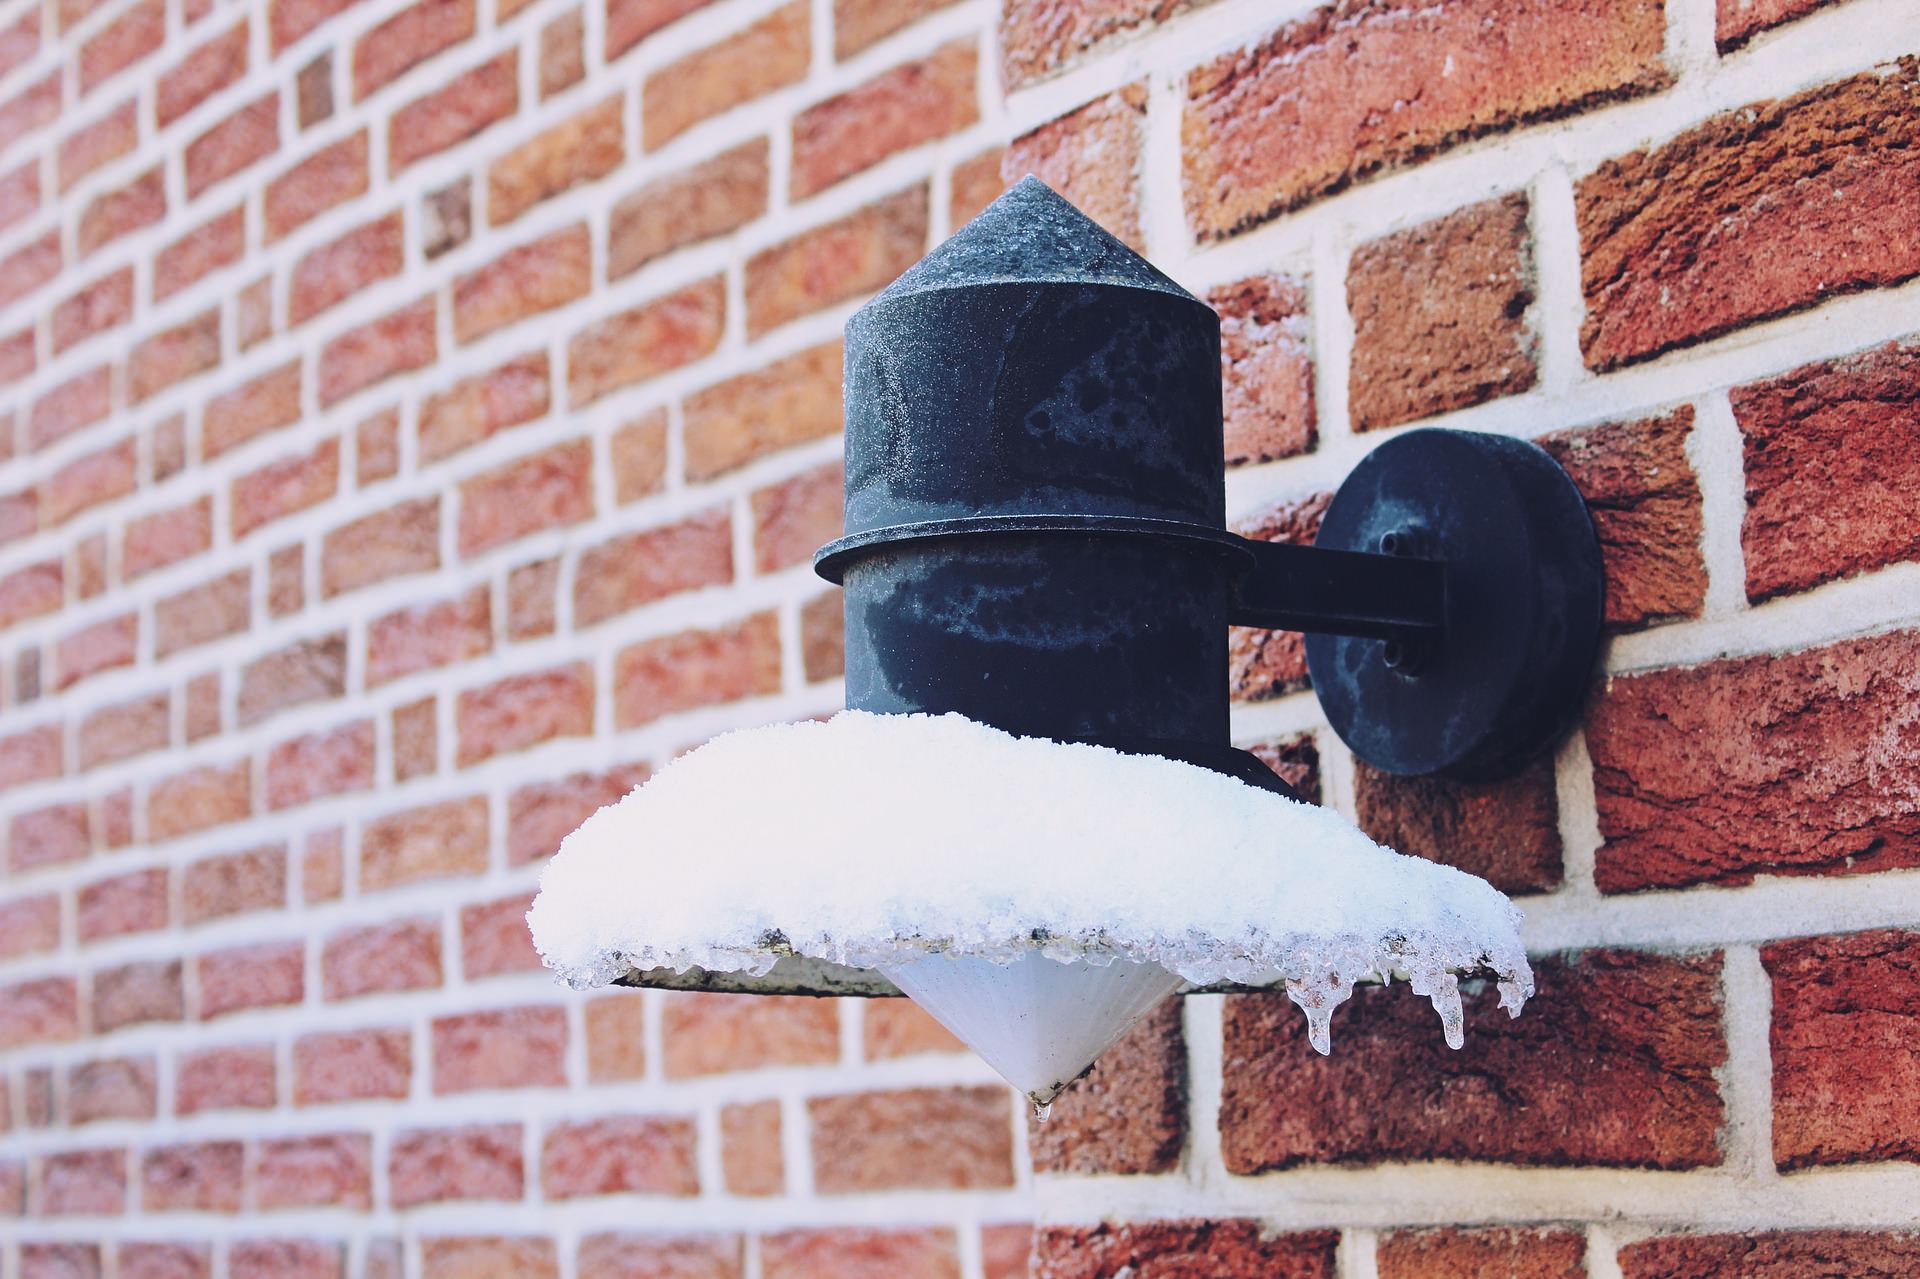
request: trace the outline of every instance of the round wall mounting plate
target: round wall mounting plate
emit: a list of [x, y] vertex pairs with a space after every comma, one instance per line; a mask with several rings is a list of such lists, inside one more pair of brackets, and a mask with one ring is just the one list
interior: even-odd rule
[[1310, 633], [1306, 648], [1312, 683], [1333, 728], [1361, 759], [1387, 773], [1481, 780], [1508, 775], [1555, 743], [1576, 715], [1589, 684], [1600, 637], [1604, 587], [1600, 547], [1583, 499], [1561, 467], [1534, 443], [1482, 433], [1427, 428], [1395, 437], [1366, 457], [1339, 488], [1324, 517], [1315, 545], [1343, 550], [1420, 556], [1445, 563], [1446, 624], [1430, 638], [1392, 641]]

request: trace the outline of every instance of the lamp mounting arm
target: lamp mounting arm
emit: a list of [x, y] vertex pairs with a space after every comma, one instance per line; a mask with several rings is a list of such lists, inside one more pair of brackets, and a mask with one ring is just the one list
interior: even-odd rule
[[1246, 541], [1251, 566], [1234, 582], [1228, 620], [1235, 625], [1407, 642], [1425, 641], [1441, 630], [1446, 620], [1446, 565], [1434, 559], [1415, 558], [1417, 538], [1409, 531], [1395, 531], [1383, 539], [1380, 552], [1348, 551], [1275, 542]]

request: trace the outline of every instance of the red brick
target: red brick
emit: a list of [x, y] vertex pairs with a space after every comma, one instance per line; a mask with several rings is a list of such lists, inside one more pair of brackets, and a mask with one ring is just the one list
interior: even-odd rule
[[995, 146], [955, 164], [950, 177], [949, 226], [955, 230], [963, 227], [1006, 191], [1007, 185], [1001, 174], [1006, 148]]
[[62, 266], [59, 235], [57, 229], [26, 245], [0, 260], [0, 305], [8, 305], [30, 294], [56, 278]]
[[248, 24], [244, 18], [224, 33], [202, 43], [157, 79], [155, 110], [158, 125], [163, 129], [186, 114], [215, 93], [240, 81], [248, 70]]
[[272, 1044], [203, 1049], [185, 1053], [178, 1060], [175, 1071], [174, 1114], [186, 1116], [210, 1110], [245, 1109], [272, 1109], [276, 1100], [276, 1068]]
[[345, 687], [346, 635], [342, 630], [312, 639], [300, 641], [254, 660], [242, 669], [236, 712], [237, 725], [245, 728], [287, 708], [342, 696]]
[[249, 764], [244, 758], [228, 766], [200, 766], [155, 782], [148, 794], [148, 837], [156, 841], [170, 839], [224, 823], [242, 820], [251, 814]]
[[1380, 1279], [1586, 1279], [1586, 1243], [1582, 1235], [1567, 1230], [1508, 1228], [1462, 1229], [1450, 1228], [1394, 1231], [1383, 1236], [1377, 1245], [1377, 1270]]
[[1608, 162], [1575, 187], [1587, 310], [1581, 344], [1589, 367], [1604, 371], [1845, 293], [1899, 283], [1920, 273], [1920, 223], [1908, 194], [1920, 176], [1919, 58], [1907, 57], [1885, 74], [1870, 72], [1781, 100], [1760, 102], [1726, 113], [1659, 146]]
[[185, 176], [188, 199], [196, 198], [211, 186], [245, 169], [278, 150], [280, 143], [278, 128], [278, 94], [276, 90], [241, 108], [208, 129], [187, 146], [185, 153]]
[[1138, 250], [1142, 247], [1139, 176], [1145, 136], [1146, 88], [1138, 82], [1022, 135], [1007, 147], [1001, 161], [1001, 176], [1010, 184], [1027, 175], [1035, 174], [1119, 239]]
[[1701, 493], [1685, 448], [1695, 418], [1692, 406], [1683, 406], [1664, 416], [1554, 433], [1537, 441], [1565, 468], [1585, 499], [1604, 553], [1606, 581], [1605, 620], [1609, 626], [1623, 629], [1675, 618], [1699, 616], [1705, 602], [1706, 572], [1700, 546], [1702, 534]]
[[125, 1026], [145, 1023], [178, 1022], [184, 1020], [184, 1000], [182, 982], [182, 963], [178, 960], [136, 962], [97, 972], [92, 976], [90, 1026], [95, 1034], [106, 1034]]
[[[1308, 686], [1303, 635], [1297, 632], [1235, 627], [1229, 629], [1228, 659], [1230, 695], [1237, 701], [1268, 700]], [[1280, 504], [1240, 525], [1237, 531], [1250, 539], [1310, 546], [1332, 494], [1321, 493]]]
[[389, 174], [396, 175], [413, 163], [461, 142], [518, 110], [517, 53], [510, 49], [396, 111], [389, 122]]
[[[1073, 64], [1088, 52], [1152, 26], [1190, 8], [1201, 7], [1207, 0], [1031, 0], [1005, 10], [1000, 27], [1003, 78], [1009, 88], [1024, 87]], [[908, 2], [900, 0], [880, 6], [856, 5], [853, 0], [840, 0], [836, 7], [888, 9]], [[918, 0], [917, 9], [933, 7], [926, 0]]]
[[525, 917], [532, 901], [532, 893], [519, 893], [495, 901], [463, 906], [460, 913], [460, 931], [463, 974], [469, 980], [505, 973], [539, 971], [542, 966], [538, 953], [534, 950]]
[[839, 1057], [839, 1014], [834, 1002], [799, 996], [750, 996], [700, 993], [674, 995], [666, 1000], [662, 1017], [665, 1075], [675, 1079], [774, 1065], [814, 1065], [834, 1063]]
[[1716, 0], [1716, 44], [1722, 54], [1729, 53], [1764, 31], [1797, 20], [1832, 4], [1836, 0]]
[[37, 450], [55, 441], [104, 419], [109, 409], [111, 386], [111, 370], [103, 365], [67, 379], [35, 400], [28, 422], [28, 446]]
[[520, 1200], [525, 1192], [522, 1125], [510, 1123], [453, 1128], [401, 1130], [393, 1139], [389, 1165], [390, 1201], [397, 1210], [431, 1203], [470, 1200]]
[[184, 732], [186, 741], [195, 742], [217, 734], [223, 728], [223, 703], [219, 673], [215, 671], [198, 676], [188, 682], [185, 692]]
[[159, 658], [247, 630], [250, 613], [251, 572], [243, 568], [203, 584], [162, 598], [155, 605], [155, 657]]
[[1034, 1241], [1034, 1229], [1029, 1223], [1005, 1223], [982, 1226], [982, 1268], [984, 1279], [1029, 1279], [1031, 1257]]
[[136, 1058], [98, 1059], [77, 1064], [69, 1071], [67, 1089], [67, 1123], [74, 1128], [95, 1121], [119, 1119], [153, 1119], [156, 1113], [156, 1066], [152, 1055]]
[[458, 736], [457, 767], [467, 767], [501, 753], [520, 750], [558, 737], [591, 735], [593, 723], [594, 683], [590, 664], [580, 662], [545, 671], [510, 677], [460, 695], [455, 714]]
[[[58, 611], [61, 605], [64, 580], [62, 567], [57, 560], [21, 569], [0, 578], [0, 631], [21, 621]], [[0, 788], [15, 784], [17, 761], [6, 757], [12, 753], [0, 748]], [[19, 739], [8, 738], [9, 744]]]
[[98, 598], [108, 589], [109, 568], [107, 561], [107, 534], [102, 531], [83, 536], [73, 549], [73, 575], [75, 592], [80, 599]]
[[369, 628], [365, 684], [369, 689], [406, 675], [479, 656], [491, 650], [490, 594], [485, 587], [477, 587], [460, 597], [398, 610], [376, 619]]
[[339, 439], [335, 437], [324, 440], [309, 451], [285, 457], [239, 476], [233, 482], [230, 501], [233, 537], [237, 542], [266, 524], [314, 506], [333, 496], [340, 484]]
[[329, 597], [395, 577], [439, 568], [440, 501], [436, 496], [401, 503], [352, 522], [328, 533], [322, 543], [320, 575], [322, 596]]
[[38, 10], [30, 9], [0, 33], [0, 75], [4, 75], [32, 61], [41, 48], [41, 16]]
[[266, 189], [264, 199], [266, 237], [269, 242], [275, 241], [327, 210], [365, 193], [368, 188], [368, 135], [364, 129], [319, 150], [271, 182]]
[[1350, 412], [1356, 430], [1400, 424], [1530, 389], [1536, 381], [1533, 333], [1525, 317], [1533, 301], [1526, 195], [1516, 194], [1476, 205], [1360, 246], [1352, 256], [1347, 278], [1348, 302], [1356, 329], [1349, 380]]
[[805, 2], [787, 5], [720, 42], [687, 55], [647, 76], [642, 87], [642, 123], [645, 148], [652, 151], [704, 120], [804, 79], [811, 59], [809, 9]]
[[293, 266], [288, 283], [288, 326], [297, 326], [376, 283], [399, 275], [404, 262], [404, 231], [401, 213], [395, 212], [355, 228], [303, 255]]
[[721, 629], [688, 631], [632, 645], [616, 654], [614, 710], [617, 727], [632, 728], [679, 711], [780, 691], [780, 644], [777, 621], [773, 613], [760, 613]]
[[725, 315], [725, 290], [722, 280], [716, 276], [604, 319], [575, 334], [568, 344], [569, 407], [579, 409], [611, 391], [677, 368], [711, 353], [719, 344]]
[[1596, 854], [1596, 880], [1604, 893], [1702, 883], [1746, 883], [1757, 873], [1849, 874], [1920, 865], [1920, 823], [1908, 798], [1917, 766], [1908, 742], [1907, 715], [1916, 695], [1920, 632], [1894, 632], [1781, 656], [1759, 656], [1615, 677], [1592, 706], [1587, 728], [1603, 844]]
[[116, 444], [79, 457], [52, 474], [40, 489], [40, 522], [43, 529], [56, 527], [81, 512], [132, 493], [137, 485], [136, 441], [130, 437]]
[[438, 765], [437, 699], [430, 697], [395, 708], [392, 719], [392, 755], [394, 780], [403, 781], [435, 772]]
[[904, 998], [870, 1001], [864, 1010], [863, 1023], [864, 1056], [869, 1062], [927, 1053], [954, 1053], [967, 1051], [960, 1040], [912, 1001]]
[[265, 796], [268, 811], [276, 811], [347, 793], [371, 789], [374, 783], [375, 744], [373, 720], [365, 718], [334, 729], [311, 733], [275, 745], [266, 759]]
[[[1182, 129], [1185, 201], [1190, 224], [1201, 239], [1227, 236], [1384, 170], [1409, 165], [1470, 138], [1663, 87], [1671, 78], [1662, 59], [1665, 31], [1664, 6], [1656, 0], [1583, 0], [1511, 10], [1498, 0], [1468, 0], [1438, 8], [1420, 8], [1411, 0], [1387, 0], [1356, 16], [1333, 4], [1282, 27], [1264, 41], [1206, 62], [1189, 73]], [[1489, 24], [1498, 24], [1500, 41], [1485, 39]]]
[[1898, 1279], [1920, 1264], [1920, 1237], [1910, 1233], [1871, 1233], [1836, 1230], [1748, 1231], [1735, 1234], [1681, 1235], [1651, 1238], [1619, 1248], [1618, 1261], [1623, 1279], [1820, 1279], [1824, 1276], [1845, 1275], [1853, 1279]]
[[764, 214], [769, 204], [768, 140], [757, 137], [684, 171], [658, 178], [616, 203], [610, 214], [607, 277], [616, 280], [679, 248], [725, 235]]
[[59, 116], [62, 100], [62, 72], [58, 67], [0, 105], [0, 149], [4, 149], [20, 139], [34, 133]]
[[345, 1279], [345, 1248], [341, 1243], [307, 1239], [282, 1239], [278, 1240], [241, 1240], [228, 1245], [228, 1279]]
[[78, 91], [84, 95], [108, 79], [156, 51], [165, 40], [165, 0], [142, 0], [85, 42], [78, 51]]
[[567, 1016], [560, 1006], [531, 1006], [436, 1018], [432, 1025], [433, 1091], [438, 1096], [481, 1089], [566, 1085]]
[[418, 415], [419, 461], [423, 464], [437, 461], [486, 440], [501, 431], [545, 416], [550, 406], [550, 366], [546, 351], [537, 351], [515, 358], [485, 373], [466, 378], [425, 400]]
[[[1334, 1055], [1321, 1058], [1308, 1047], [1305, 1020], [1284, 994], [1235, 996], [1227, 1000], [1221, 1126], [1222, 1151], [1230, 1172], [1248, 1174], [1309, 1164], [1366, 1164], [1383, 1160], [1428, 1159], [1680, 1169], [1718, 1165], [1725, 1113], [1716, 1074], [1727, 1058], [1719, 1001], [1720, 956], [1674, 958], [1627, 952], [1593, 952], [1535, 962], [1540, 991], [1517, 1021], [1498, 1011], [1492, 987], [1464, 995], [1469, 1029], [1463, 1051], [1447, 1049], [1432, 1007], [1403, 987], [1361, 987], [1334, 1018]], [[1362, 1087], [1359, 1080], [1398, 1079], [1389, 1092]]]
[[335, 826], [308, 835], [302, 854], [301, 874], [303, 902], [309, 905], [324, 901], [337, 900], [342, 894], [344, 878], [344, 835], [341, 827]]
[[185, 234], [156, 255], [154, 267], [153, 296], [156, 303], [187, 287], [216, 270], [239, 262], [247, 247], [243, 205], [237, 205], [232, 209], [211, 219]]
[[487, 865], [488, 835], [487, 803], [482, 796], [443, 802], [388, 815], [368, 823], [361, 834], [361, 888], [369, 892], [423, 880], [483, 872]]
[[579, 773], [558, 781], [523, 785], [510, 792], [508, 803], [507, 857], [510, 865], [518, 866], [553, 855], [561, 840], [596, 810], [617, 801], [646, 780], [650, 772], [645, 765], [633, 765], [603, 773]]
[[1220, 314], [1223, 407], [1226, 463], [1230, 466], [1278, 459], [1312, 450], [1317, 440], [1317, 424], [1306, 288], [1300, 281], [1281, 275], [1252, 276], [1211, 290], [1206, 299]]
[[133, 665], [136, 656], [138, 636], [138, 614], [129, 613], [87, 626], [62, 638], [55, 647], [55, 691], [61, 690], [102, 671]]
[[784, 1159], [781, 1134], [781, 1106], [777, 1099], [748, 1104], [730, 1104], [722, 1108], [720, 1118], [722, 1173], [727, 1192], [734, 1195], [759, 1196], [779, 1195], [785, 1188]]
[[904, 63], [800, 113], [793, 122], [791, 198], [799, 201], [894, 154], [959, 131], [977, 121], [978, 40], [970, 36], [948, 42], [926, 58]]
[[[0, 737], [0, 791], [30, 782], [54, 778], [61, 775], [61, 729], [56, 725], [47, 725]], [[24, 865], [40, 864], [47, 860], [63, 860], [69, 853], [50, 858], [41, 850]], [[16, 851], [10, 858], [10, 865], [17, 870], [24, 867]], [[21, 818], [16, 818], [13, 839], [18, 841]]]
[[[42, 197], [38, 161], [31, 160], [0, 177], [0, 229], [8, 229], [40, 210]], [[31, 345], [29, 332], [29, 355]]]
[[486, 1236], [427, 1238], [421, 1242], [422, 1279], [558, 1279], [559, 1273], [554, 1243], [551, 1239]]
[[[156, 167], [124, 186], [97, 196], [89, 202], [81, 217], [76, 238], [79, 255], [84, 258], [115, 240], [161, 221], [166, 213], [167, 205], [161, 168]], [[38, 245], [22, 250], [0, 266], [0, 277], [6, 280], [0, 292], [11, 292], [17, 277], [12, 265], [23, 255], [37, 250]]]
[[1355, 821], [1369, 836], [1395, 850], [1453, 866], [1481, 877], [1508, 893], [1549, 891], [1561, 883], [1562, 857], [1554, 762], [1546, 757], [1499, 781], [1469, 783], [1434, 777], [1395, 777], [1355, 760]]
[[543, 100], [579, 82], [585, 76], [584, 53], [584, 22], [581, 9], [577, 7], [545, 23], [541, 30], [539, 49], [539, 89]]
[[[57, 949], [61, 935], [59, 894], [47, 893], [35, 896], [13, 898], [0, 903], [0, 959], [8, 959]], [[5, 1103], [4, 1089], [0, 1087], [0, 1103]], [[5, 1116], [4, 1106], [0, 1105], [0, 1118]], [[0, 1122], [0, 1130], [4, 1129], [4, 1122]]]
[[[33, 329], [28, 327], [0, 340], [0, 385], [10, 385], [23, 379], [32, 373], [36, 366]], [[10, 457], [13, 445], [11, 425], [0, 431], [0, 440], [4, 440], [4, 449]]]
[[321, 351], [318, 368], [319, 399], [323, 408], [386, 379], [431, 364], [438, 356], [435, 326], [436, 300], [431, 295], [333, 338]]
[[359, 36], [353, 47], [352, 78], [354, 100], [358, 102], [420, 63], [472, 36], [476, 28], [475, 0], [418, 0]]
[[843, 466], [838, 460], [752, 493], [751, 506], [754, 522], [755, 569], [767, 574], [808, 561], [822, 543], [839, 536], [842, 530]]
[[957, 1240], [952, 1231], [944, 1228], [892, 1229], [841, 1227], [828, 1229], [794, 1229], [761, 1237], [762, 1273], [766, 1279], [930, 1279], [961, 1279]]
[[364, 1211], [371, 1207], [371, 1138], [365, 1133], [330, 1133], [262, 1141], [258, 1147], [253, 1170], [255, 1206], [263, 1210], [309, 1207], [339, 1207]]
[[627, 51], [653, 32], [708, 4], [712, 0], [606, 0], [606, 58], [610, 61]]
[[928, 192], [923, 184], [873, 203], [835, 222], [810, 230], [755, 254], [747, 263], [745, 289], [748, 334], [752, 337], [821, 308], [877, 290], [909, 268], [925, 251], [928, 226]]
[[165, 928], [168, 922], [168, 875], [164, 868], [122, 874], [85, 885], [78, 892], [76, 900], [76, 923], [79, 940], [84, 943], [112, 937]]
[[1331, 1230], [1273, 1233], [1257, 1222], [1242, 1219], [1188, 1220], [1131, 1224], [1106, 1223], [1093, 1227], [1051, 1226], [1038, 1231], [1034, 1246], [1034, 1275], [1040, 1279], [1124, 1279], [1135, 1275], [1157, 1279], [1199, 1279], [1216, 1276], [1259, 1276], [1263, 1279], [1333, 1279], [1338, 1273], [1336, 1256], [1339, 1234]]
[[57, 155], [58, 188], [63, 194], [87, 175], [118, 157], [131, 153], [137, 144], [139, 132], [134, 100], [130, 99], [119, 107], [67, 135], [61, 142]]
[[167, 694], [159, 693], [112, 704], [91, 712], [81, 721], [76, 736], [79, 769], [85, 771], [144, 753], [163, 749], [168, 745], [170, 729], [170, 702]]
[[740, 1236], [728, 1234], [672, 1234], [596, 1233], [582, 1238], [578, 1256], [578, 1279], [630, 1279], [642, 1275], [650, 1279], [740, 1279], [744, 1272], [744, 1244]]
[[260, 278], [240, 291], [235, 298], [235, 321], [237, 346], [241, 351], [249, 350], [272, 335], [275, 330], [272, 276], [268, 275]]
[[809, 1099], [815, 1189], [825, 1195], [909, 1189], [978, 1189], [1013, 1185], [1012, 1133], [1009, 1095], [1003, 1086], [971, 1088], [925, 1088], [819, 1097]]
[[220, 314], [217, 307], [140, 342], [129, 355], [127, 370], [127, 395], [131, 402], [138, 403], [180, 382], [217, 366], [220, 361]]
[[724, 508], [715, 508], [677, 524], [627, 535], [585, 550], [575, 574], [574, 625], [589, 626], [668, 595], [732, 581], [731, 524]]
[[185, 505], [137, 518], [128, 522], [122, 539], [121, 572], [129, 580], [209, 549], [212, 538], [211, 498], [202, 497]]
[[358, 0], [272, 0], [269, 12], [269, 29], [273, 51], [276, 55], [325, 22], [351, 7]]
[[1920, 410], [1920, 342], [1908, 339], [1835, 361], [1805, 366], [1776, 378], [1734, 389], [1730, 398], [1743, 435], [1747, 507], [1742, 533], [1748, 600], [1755, 602], [1920, 557], [1920, 530], [1914, 528], [1904, 496], [1920, 479]]
[[403, 1028], [338, 1033], [312, 1033], [300, 1036], [293, 1043], [294, 1103], [301, 1106], [364, 1099], [403, 1099], [408, 1095], [411, 1072], [411, 1045], [409, 1032]]
[[270, 617], [279, 618], [299, 612], [305, 605], [305, 553], [303, 544], [296, 543], [272, 552], [268, 560], [267, 608]]
[[72, 1215], [118, 1215], [126, 1210], [127, 1157], [124, 1149], [113, 1148], [58, 1152], [46, 1156], [41, 1163], [39, 1213], [45, 1216]]
[[664, 409], [657, 409], [619, 428], [611, 438], [610, 447], [616, 503], [626, 504], [658, 491], [665, 485], [667, 460], [667, 417]]
[[469, 557], [544, 529], [580, 523], [593, 517], [591, 442], [580, 440], [559, 445], [480, 474], [461, 484], [460, 553]]
[[198, 1014], [201, 1020], [210, 1020], [230, 1013], [261, 1007], [297, 1005], [304, 999], [304, 945], [301, 941], [264, 943], [232, 947], [200, 955], [195, 963], [199, 989]]
[[244, 1146], [239, 1140], [165, 1146], [146, 1152], [142, 1160], [142, 1209], [148, 1212], [184, 1211], [238, 1213], [241, 1207], [244, 1172]]
[[209, 460], [267, 432], [293, 424], [301, 418], [301, 361], [297, 358], [256, 377], [232, 391], [216, 396], [208, 402], [203, 416], [202, 455]]
[[581, 184], [610, 175], [625, 160], [624, 99], [616, 94], [540, 133], [493, 162], [488, 171], [488, 213], [490, 225], [499, 226], [515, 220], [530, 207]]
[[15, 542], [31, 536], [38, 530], [38, 494], [30, 487], [0, 500], [0, 544]]
[[385, 923], [337, 930], [326, 939], [321, 959], [325, 1000], [334, 1001], [383, 992], [436, 988], [442, 983], [441, 938], [437, 922], [428, 916]]
[[620, 991], [588, 1000], [584, 1008], [588, 1079], [595, 1083], [640, 1080], [645, 1076], [644, 1021], [645, 1015], [642, 997], [636, 992]]
[[209, 1279], [212, 1274], [212, 1247], [207, 1244], [160, 1242], [127, 1242], [117, 1245], [118, 1279]]
[[423, 256], [431, 260], [465, 243], [471, 236], [473, 217], [470, 181], [463, 175], [447, 185], [424, 194], [420, 206], [421, 237]]
[[397, 410], [389, 409], [377, 413], [359, 423], [355, 431], [356, 483], [362, 488], [395, 475], [399, 468], [399, 420]]
[[699, 1193], [694, 1126], [692, 1119], [644, 1116], [616, 1116], [596, 1120], [552, 1125], [545, 1134], [541, 1158], [541, 1191], [548, 1200], [626, 1193], [653, 1195], [693, 1196]]
[[591, 288], [591, 250], [586, 225], [576, 224], [503, 253], [487, 265], [456, 278], [452, 294], [455, 338], [464, 343], [582, 297]]
[[[834, 56], [843, 60], [897, 31], [950, 4], [953, 0], [833, 0]], [[1018, 14], [1010, 12], [1003, 21], [1013, 22]]]
[[103, 1272], [99, 1245], [90, 1243], [24, 1243], [20, 1249], [20, 1279], [98, 1279]]
[[1177, 1169], [1186, 1136], [1186, 1049], [1180, 999], [1164, 1000], [1097, 1060], [1090, 1071], [1057, 1099], [1045, 1124], [1029, 1126], [1028, 1146], [1035, 1172], [1091, 1174], [1138, 1174], [1171, 1172]]

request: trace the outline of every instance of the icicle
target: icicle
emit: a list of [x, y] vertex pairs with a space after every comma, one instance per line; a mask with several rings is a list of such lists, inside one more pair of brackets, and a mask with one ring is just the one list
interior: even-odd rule
[[1331, 1009], [1323, 1008], [1305, 1008], [1304, 1012], [1307, 1020], [1311, 1046], [1322, 1055], [1330, 1055], [1330, 1039]]
[[1033, 1114], [1037, 1123], [1044, 1125], [1049, 1119], [1053, 1103], [1052, 1101], [1043, 1102], [1035, 1101], [1032, 1106]]
[[1437, 986], [1430, 996], [1431, 1002], [1441, 1018], [1447, 1044], [1451, 1049], [1460, 1050], [1464, 1045], [1464, 1015], [1457, 983], [1449, 974], [1444, 983]]

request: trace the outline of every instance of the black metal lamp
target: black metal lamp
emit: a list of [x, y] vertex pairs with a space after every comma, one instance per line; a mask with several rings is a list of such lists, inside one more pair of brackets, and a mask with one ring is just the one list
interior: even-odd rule
[[[1027, 178], [862, 309], [846, 329], [846, 534], [818, 551], [816, 571], [846, 588], [846, 707], [883, 716], [954, 714], [1012, 735], [1178, 761], [1287, 797], [1292, 793], [1256, 758], [1230, 747], [1226, 639], [1229, 623], [1304, 630], [1314, 688], [1334, 729], [1362, 759], [1390, 773], [1486, 778], [1512, 770], [1550, 745], [1573, 717], [1587, 682], [1599, 638], [1603, 582], [1598, 547], [1582, 499], [1546, 453], [1523, 441], [1444, 429], [1406, 432], [1371, 453], [1338, 490], [1312, 548], [1252, 542], [1225, 529], [1218, 316], [1035, 179]], [[938, 989], [947, 967], [835, 963], [836, 949], [798, 946], [786, 925], [766, 935], [767, 962], [738, 969], [649, 963], [669, 951], [611, 946], [626, 959], [597, 972], [629, 984], [688, 989], [879, 995], [906, 984], [968, 1038], [990, 1037]], [[1042, 1022], [1104, 1001], [1129, 1019], [1172, 986], [1120, 989], [1116, 970], [1106, 992], [1021, 981]], [[1044, 1102], [1086, 1065], [1072, 1052], [1021, 1086]], [[531, 920], [551, 962], [561, 926], [537, 904]], [[1300, 973], [1273, 972], [1306, 1007], [1317, 1007]], [[1097, 1052], [1126, 1026], [1081, 1036]], [[592, 891], [547, 880], [542, 894]], [[1145, 961], [1116, 942], [1120, 960]]]

